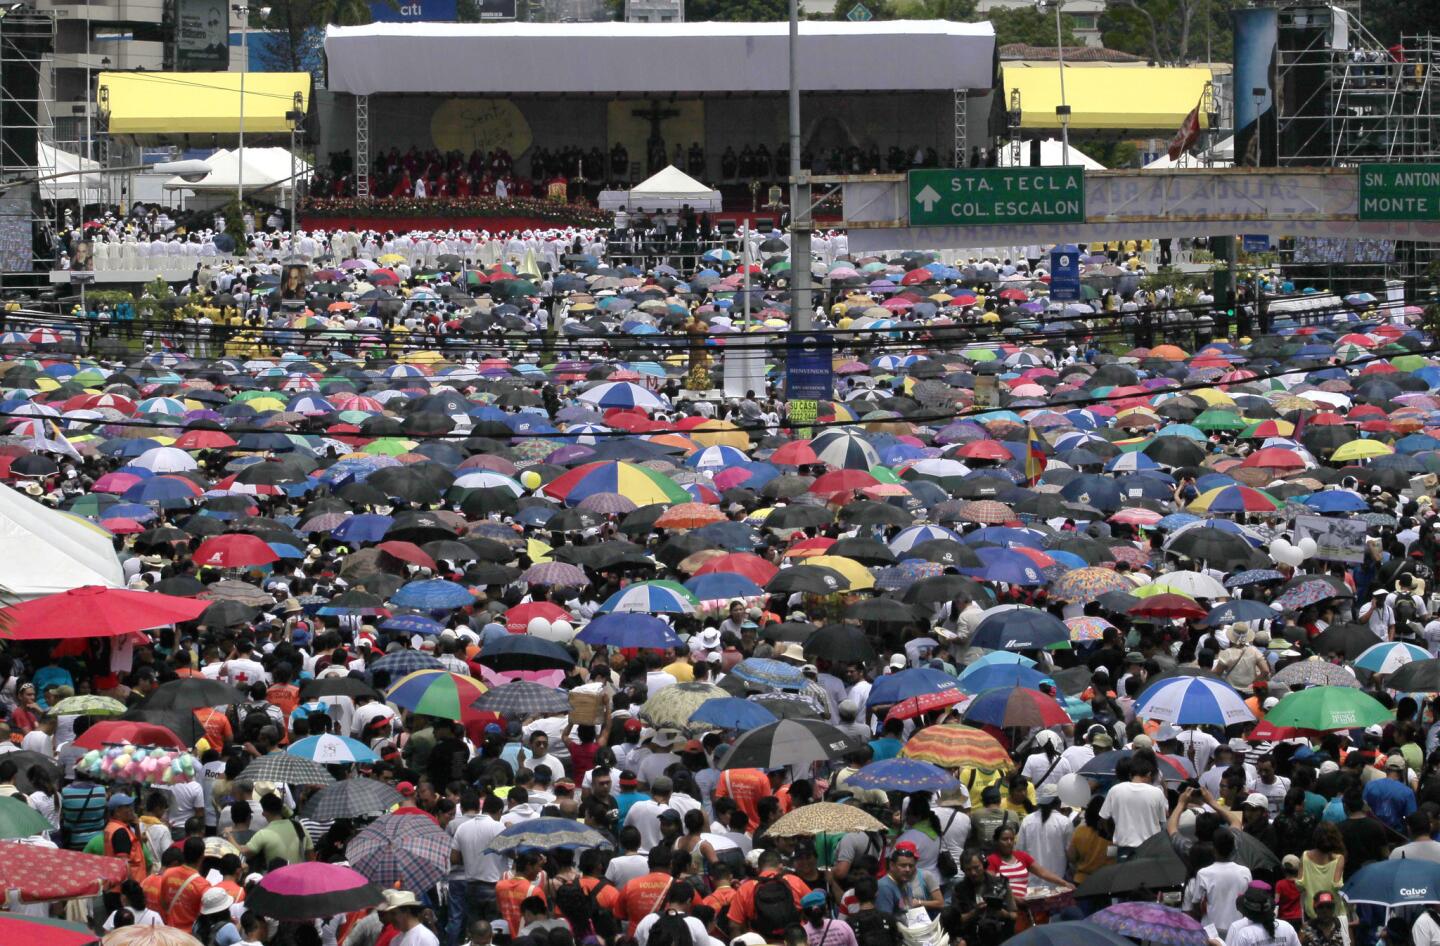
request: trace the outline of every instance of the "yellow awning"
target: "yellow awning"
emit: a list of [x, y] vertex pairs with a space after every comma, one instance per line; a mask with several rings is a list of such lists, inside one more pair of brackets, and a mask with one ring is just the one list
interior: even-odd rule
[[[108, 91], [109, 132], [122, 135], [237, 134], [240, 124], [240, 72], [101, 72], [98, 87]], [[294, 94], [300, 92], [307, 108], [311, 89], [310, 73], [251, 73], [244, 76], [244, 121], [246, 133], [287, 133], [291, 128], [284, 115], [294, 107]]]
[[[1089, 68], [1065, 66], [1065, 99], [1071, 110], [1069, 127], [1074, 130], [1152, 130], [1174, 132], [1193, 108], [1199, 103], [1205, 83], [1213, 77], [1210, 69], [1202, 67], [1165, 67]], [[1036, 65], [1002, 65], [1005, 99], [1008, 104], [1011, 90], [1021, 90], [1021, 128], [1056, 129], [1061, 126], [1054, 109], [1061, 103], [1058, 67], [1052, 63]], [[1201, 127], [1207, 127], [1206, 113], [1200, 112]]]

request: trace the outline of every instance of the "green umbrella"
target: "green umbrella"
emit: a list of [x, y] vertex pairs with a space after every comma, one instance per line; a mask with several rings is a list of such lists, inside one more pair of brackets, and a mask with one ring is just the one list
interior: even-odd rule
[[1355, 688], [1342, 686], [1312, 687], [1286, 695], [1264, 718], [1277, 727], [1290, 727], [1321, 731], [1363, 728], [1373, 724], [1380, 724], [1394, 720], [1394, 712], [1386, 708], [1374, 698]]
[[1191, 424], [1202, 430], [1230, 430], [1237, 431], [1245, 429], [1247, 424], [1238, 414], [1232, 411], [1216, 409], [1208, 409], [1201, 413]]
[[13, 797], [0, 796], [0, 839], [11, 839], [28, 838], [52, 830], [50, 823], [45, 817], [25, 803]]
[[51, 712], [55, 715], [78, 715], [102, 717], [123, 715], [127, 708], [121, 701], [112, 698], [94, 695], [80, 695], [66, 698], [51, 706]]

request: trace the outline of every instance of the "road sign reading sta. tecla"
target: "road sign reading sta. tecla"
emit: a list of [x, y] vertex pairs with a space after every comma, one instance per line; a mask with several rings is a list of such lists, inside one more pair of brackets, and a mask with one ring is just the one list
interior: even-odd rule
[[1081, 223], [1085, 216], [1084, 168], [1077, 166], [1043, 168], [927, 169], [910, 171], [908, 175], [908, 215], [911, 226], [963, 226], [992, 224]]

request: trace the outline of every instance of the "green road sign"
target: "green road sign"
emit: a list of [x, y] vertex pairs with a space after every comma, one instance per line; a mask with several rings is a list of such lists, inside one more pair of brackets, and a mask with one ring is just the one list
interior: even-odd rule
[[1408, 220], [1427, 221], [1440, 220], [1440, 164], [1387, 164], [1359, 166], [1358, 218], [1362, 221], [1401, 221]]
[[852, 22], [867, 22], [873, 19], [873, 15], [871, 11], [862, 4], [857, 3], [846, 15], [846, 19]]
[[910, 171], [908, 175], [908, 197], [909, 221], [911, 226], [949, 226], [990, 224], [1081, 223], [1085, 217], [1084, 169], [1078, 166], [1042, 168], [932, 169]]

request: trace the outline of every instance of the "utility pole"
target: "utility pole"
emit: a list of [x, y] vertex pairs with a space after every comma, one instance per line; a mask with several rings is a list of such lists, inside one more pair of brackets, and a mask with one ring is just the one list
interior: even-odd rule
[[797, 331], [810, 331], [813, 327], [811, 285], [811, 232], [810, 187], [807, 172], [802, 168], [801, 151], [801, 121], [798, 61], [799, 33], [798, 0], [789, 0], [789, 164], [791, 212], [791, 292], [792, 300], [791, 327]]

